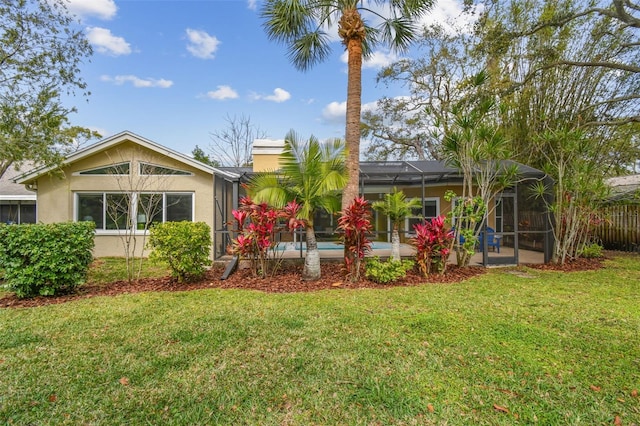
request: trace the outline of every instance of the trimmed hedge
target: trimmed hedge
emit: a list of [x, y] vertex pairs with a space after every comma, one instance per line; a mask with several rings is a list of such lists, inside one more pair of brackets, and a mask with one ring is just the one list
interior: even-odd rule
[[151, 260], [167, 263], [171, 270], [174, 277], [180, 282], [187, 280], [193, 280], [201, 278], [210, 264], [211, 232], [210, 226], [203, 222], [196, 222], [182, 221], [160, 223], [153, 225], [150, 230], [148, 246], [152, 251], [149, 256]]
[[93, 259], [94, 235], [95, 224], [91, 222], [70, 223], [9, 225], [0, 225], [0, 268], [4, 269], [4, 277], [7, 288], [21, 298], [32, 297], [39, 295], [50, 296], [73, 290], [85, 281], [89, 267]]

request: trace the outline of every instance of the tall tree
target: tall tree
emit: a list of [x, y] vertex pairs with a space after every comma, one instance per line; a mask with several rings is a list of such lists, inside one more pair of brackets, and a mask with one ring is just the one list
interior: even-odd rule
[[453, 118], [451, 114], [452, 105], [461, 100], [467, 93], [460, 86], [467, 77], [482, 70], [482, 65], [469, 60], [466, 54], [466, 46], [473, 41], [471, 35], [463, 32], [453, 34], [437, 24], [424, 29], [415, 57], [402, 59], [382, 69], [378, 75], [378, 81], [387, 84], [399, 84], [407, 89], [408, 95], [394, 98], [386, 97], [379, 100], [376, 109], [364, 112], [362, 119], [362, 133], [364, 137], [372, 139], [367, 158], [381, 160], [415, 158], [421, 160], [442, 158], [441, 146], [443, 135], [447, 133]]
[[[342, 205], [346, 207], [359, 193], [360, 120], [361, 116], [362, 81], [362, 61], [373, 53], [373, 49], [380, 44], [384, 44], [396, 50], [405, 50], [413, 40], [416, 34], [416, 20], [428, 11], [434, 5], [434, 0], [271, 0], [267, 0], [262, 9], [262, 15], [265, 20], [265, 28], [270, 38], [288, 45], [288, 54], [295, 67], [303, 71], [326, 59], [330, 52], [330, 38], [326, 31], [337, 22], [339, 35], [348, 53], [348, 71], [345, 139], [347, 148], [347, 166], [349, 179], [342, 196]], [[360, 13], [366, 12], [375, 26], [369, 25]]]
[[196, 146], [192, 151], [192, 155], [194, 159], [203, 163], [214, 167], [218, 167], [220, 166], [219, 162], [211, 158], [211, 156], [205, 153], [203, 149], [196, 145]]
[[345, 164], [345, 149], [344, 142], [338, 139], [322, 144], [313, 135], [305, 142], [292, 129], [285, 137], [285, 146], [280, 159], [280, 173], [268, 172], [256, 174], [249, 184], [249, 193], [256, 202], [265, 202], [276, 207], [284, 207], [287, 202], [294, 200], [302, 206], [297, 217], [305, 221], [307, 250], [303, 272], [303, 280], [317, 280], [321, 277], [320, 258], [314, 228], [314, 215], [318, 209], [323, 209], [331, 213], [340, 210], [339, 192], [343, 189], [347, 179]]
[[536, 136], [546, 132], [570, 129], [578, 130], [586, 137], [599, 142], [600, 148], [592, 150], [592, 155], [598, 155], [605, 174], [614, 174], [632, 165], [638, 156], [637, 135], [640, 122], [640, 74], [626, 67], [615, 67], [610, 64], [638, 63], [640, 59], [640, 45], [637, 31], [621, 27], [621, 21], [610, 16], [593, 13], [582, 14], [564, 22], [558, 22], [560, 16], [585, 7], [586, 2], [578, 0], [533, 0], [523, 4], [497, 0], [485, 12], [477, 27], [478, 40], [472, 50], [472, 57], [485, 64], [492, 77], [492, 86], [504, 105], [502, 121], [508, 135], [516, 145], [516, 154], [521, 161], [540, 167], [547, 161], [543, 152], [530, 148], [541, 145], [534, 143]]
[[260, 129], [257, 125], [253, 124], [250, 117], [242, 115], [238, 116], [232, 116], [226, 115], [225, 120], [227, 123], [227, 127], [210, 133], [212, 142], [209, 147], [213, 159], [211, 160], [225, 166], [240, 167], [246, 166], [252, 163], [252, 150], [254, 139], [266, 138], [266, 133]]
[[13, 163], [16, 167], [28, 159], [37, 163], [54, 163], [64, 156], [64, 150], [75, 147], [78, 136], [97, 137], [95, 133], [83, 128], [71, 126], [67, 117], [75, 109], [63, 106], [61, 94], [73, 94], [80, 90], [84, 96], [88, 95], [86, 84], [80, 76], [80, 65], [91, 55], [92, 50], [83, 32], [74, 26], [74, 18], [67, 12], [65, 0], [0, 0], [0, 177]]

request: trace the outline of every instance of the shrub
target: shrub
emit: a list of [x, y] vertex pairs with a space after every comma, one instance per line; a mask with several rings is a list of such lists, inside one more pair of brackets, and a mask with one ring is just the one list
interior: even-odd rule
[[263, 278], [275, 275], [279, 268], [282, 252], [278, 252], [277, 236], [282, 231], [287, 230], [291, 232], [300, 227], [304, 227], [304, 221], [296, 218], [302, 206], [294, 200], [287, 203], [283, 209], [274, 208], [265, 203], [256, 203], [249, 197], [242, 197], [238, 210], [231, 211], [235, 220], [237, 236], [232, 243], [231, 253], [249, 261], [253, 275]]
[[416, 247], [416, 261], [421, 271], [425, 277], [432, 272], [444, 273], [449, 253], [449, 248], [454, 237], [454, 231], [445, 229], [445, 216], [439, 216], [423, 223], [414, 225], [416, 236], [409, 241]]
[[391, 258], [384, 262], [382, 262], [377, 256], [367, 260], [365, 266], [366, 277], [375, 282], [384, 284], [396, 281], [406, 276], [407, 271], [411, 270], [414, 266], [414, 262], [410, 260], [402, 260], [398, 261]]
[[84, 282], [90, 265], [93, 259], [94, 235], [95, 224], [91, 222], [15, 225], [0, 225], [0, 269], [4, 269], [4, 277], [7, 288], [21, 298], [31, 297], [39, 295], [50, 296], [71, 291]]
[[580, 252], [580, 256], [584, 258], [599, 258], [603, 257], [603, 247], [600, 245], [596, 243], [592, 243], [592, 244], [585, 245], [585, 246]]
[[149, 257], [153, 261], [159, 261], [167, 263], [173, 275], [179, 282], [201, 278], [210, 262], [211, 238], [210, 226], [203, 222], [196, 222], [182, 221], [180, 222], [168, 222], [155, 224], [150, 229], [148, 247], [152, 250]]
[[341, 237], [341, 241], [345, 247], [345, 268], [347, 272], [347, 276], [354, 282], [359, 281], [362, 260], [367, 252], [371, 251], [371, 241], [365, 236], [372, 231], [372, 225], [370, 219], [370, 211], [368, 202], [362, 197], [356, 197], [349, 206], [341, 211], [336, 231]]

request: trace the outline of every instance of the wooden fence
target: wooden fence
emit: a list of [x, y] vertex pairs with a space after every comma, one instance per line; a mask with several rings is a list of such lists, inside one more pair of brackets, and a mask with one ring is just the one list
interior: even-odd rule
[[640, 251], [640, 205], [616, 205], [604, 208], [603, 213], [604, 222], [595, 229], [595, 235], [606, 249], [628, 251]]

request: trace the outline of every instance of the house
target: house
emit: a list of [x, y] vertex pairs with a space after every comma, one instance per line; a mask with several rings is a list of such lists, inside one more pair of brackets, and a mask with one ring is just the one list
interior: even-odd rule
[[640, 174], [636, 174], [630, 175], [609, 178], [604, 180], [606, 184], [610, 189], [609, 203], [623, 203], [636, 204], [640, 203]]
[[36, 223], [36, 193], [23, 185], [18, 184], [14, 182], [15, 178], [23, 172], [20, 170], [30, 170], [33, 166], [33, 163], [25, 163], [19, 171], [12, 167], [9, 168], [0, 179], [0, 223], [11, 224], [32, 223]]
[[96, 222], [95, 256], [124, 256], [122, 236], [125, 229], [132, 229], [137, 247], [143, 247], [146, 234], [145, 225], [158, 222], [186, 220], [206, 222], [213, 227], [213, 183], [214, 169], [183, 154], [167, 148], [133, 133], [125, 131], [100, 141], [76, 152], [64, 160], [60, 169], [49, 167], [38, 168], [18, 176], [15, 181], [34, 190], [37, 195], [37, 221], [47, 223], [90, 220]]
[[[65, 159], [60, 170], [49, 168], [38, 168], [16, 177], [14, 181], [35, 191], [38, 205], [37, 220], [45, 223], [90, 220], [96, 223], [95, 256], [123, 256], [122, 235], [127, 229], [134, 234], [137, 247], [143, 246], [149, 224], [166, 221], [188, 220], [205, 222], [212, 228], [213, 258], [224, 257], [233, 237], [232, 210], [236, 208], [245, 192], [243, 185], [256, 172], [276, 169], [285, 142], [259, 139], [253, 143], [253, 165], [245, 167], [212, 167], [125, 130], [79, 151]], [[378, 200], [395, 188], [404, 191], [407, 196], [422, 199], [422, 206], [405, 224], [403, 238], [409, 238], [413, 223], [448, 213], [453, 203], [444, 199], [447, 190], [461, 191], [462, 177], [458, 170], [437, 161], [389, 161], [385, 162], [361, 162], [361, 193], [370, 201]], [[488, 225], [494, 229], [504, 248], [500, 253], [485, 253], [484, 264], [501, 263], [517, 264], [520, 250], [525, 249], [543, 253], [546, 261], [550, 258], [549, 217], [543, 202], [533, 200], [527, 190], [527, 182], [545, 179], [544, 173], [517, 163], [521, 182], [498, 196], [492, 205]], [[320, 211], [315, 219], [316, 232], [320, 238], [335, 239], [336, 216]], [[379, 241], [389, 241], [392, 225], [381, 213], [373, 211], [374, 238]]]

